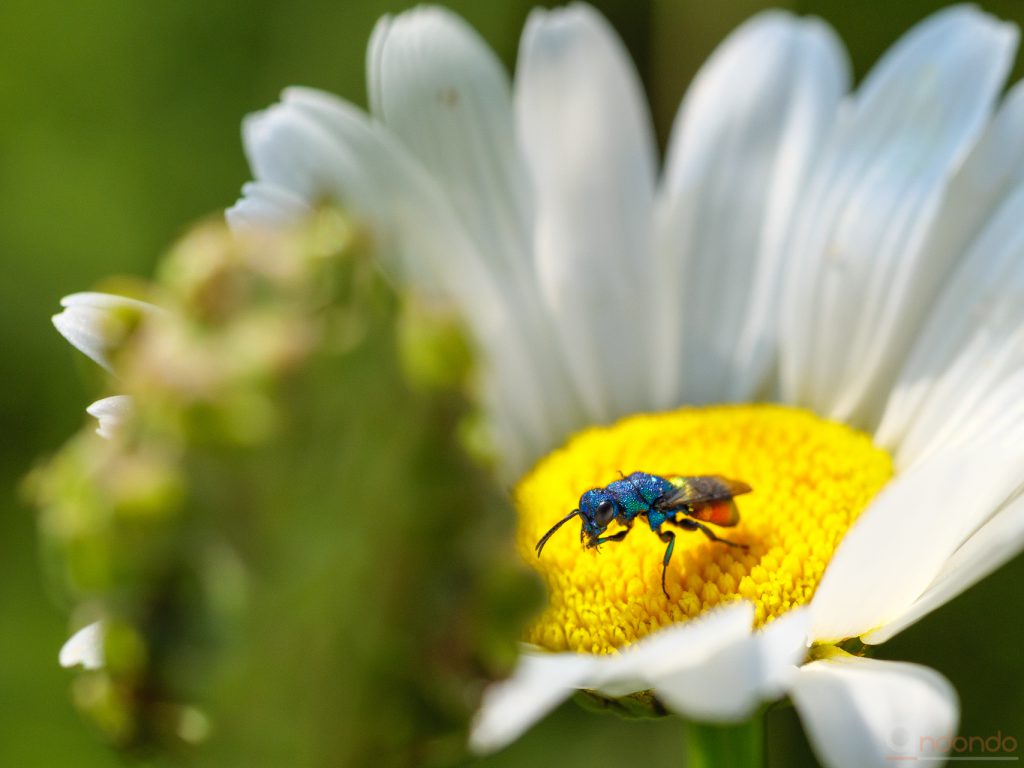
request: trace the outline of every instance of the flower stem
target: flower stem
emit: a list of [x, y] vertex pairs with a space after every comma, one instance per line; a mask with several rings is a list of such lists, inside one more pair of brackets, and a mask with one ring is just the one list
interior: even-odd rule
[[688, 768], [756, 768], [763, 764], [763, 716], [758, 714], [746, 722], [733, 725], [706, 724], [686, 721], [686, 748]]

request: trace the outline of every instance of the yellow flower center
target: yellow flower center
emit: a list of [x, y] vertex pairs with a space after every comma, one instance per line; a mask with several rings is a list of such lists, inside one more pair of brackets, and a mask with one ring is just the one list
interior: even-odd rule
[[[869, 436], [846, 426], [821, 419], [806, 411], [771, 404], [683, 409], [668, 413], [633, 416], [609, 427], [588, 429], [572, 437], [567, 445], [544, 458], [517, 486], [515, 495], [520, 517], [517, 544], [523, 556], [542, 574], [550, 594], [549, 606], [527, 631], [527, 640], [552, 651], [610, 653], [670, 624], [687, 620], [715, 606], [744, 598], [755, 604], [758, 626], [810, 600], [837, 545], [855, 519], [893, 474], [891, 456], [873, 445]], [[662, 563], [666, 548], [641, 515], [623, 541], [603, 543], [598, 551], [580, 546], [579, 517], [573, 518], [550, 538], [538, 559], [534, 547], [551, 527], [577, 507], [582, 493], [638, 471], [664, 477], [718, 474], [750, 485], [752, 492], [735, 498], [741, 516], [735, 528], [708, 526], [721, 537], [747, 545], [747, 550], [711, 541], [700, 531], [689, 532], [665, 522], [661, 529], [676, 532], [675, 550], [666, 575], [667, 599], [661, 588]], [[615, 535], [623, 526], [614, 521], [604, 535]]]

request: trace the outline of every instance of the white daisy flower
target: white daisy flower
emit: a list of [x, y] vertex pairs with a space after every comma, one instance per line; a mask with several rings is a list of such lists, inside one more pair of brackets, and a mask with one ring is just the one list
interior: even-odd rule
[[[460, 311], [480, 350], [485, 405], [506, 474], [518, 477], [519, 547], [549, 584], [550, 605], [528, 630], [529, 645], [513, 678], [489, 689], [472, 737], [476, 749], [494, 749], [510, 741], [577, 688], [613, 697], [651, 690], [660, 704], [693, 720], [741, 722], [766, 702], [789, 694], [822, 761], [831, 766], [883, 765], [947, 746], [959, 720], [955, 692], [939, 673], [916, 665], [861, 658], [840, 649], [884, 641], [1001, 565], [1024, 546], [1024, 438], [1024, 90], [1000, 96], [1016, 48], [1017, 30], [971, 7], [948, 8], [921, 23], [895, 44], [854, 92], [842, 45], [824, 23], [779, 12], [758, 15], [729, 37], [698, 74], [679, 111], [661, 177], [639, 80], [618, 38], [587, 5], [532, 13], [522, 37], [514, 88], [493, 53], [465, 23], [446, 11], [425, 7], [378, 23], [367, 55], [371, 116], [324, 93], [290, 88], [279, 104], [246, 120], [243, 138], [256, 179], [228, 215], [237, 227], [286, 221], [328, 198], [364, 218], [393, 268], [418, 289], [446, 295]], [[581, 492], [616, 480], [617, 471], [737, 477], [754, 489], [737, 501], [742, 517], [729, 534], [744, 550], [681, 534], [661, 585], [664, 549], [651, 532], [638, 530], [593, 556], [568, 532], [555, 533], [538, 560], [532, 552], [540, 537], [578, 504]]]

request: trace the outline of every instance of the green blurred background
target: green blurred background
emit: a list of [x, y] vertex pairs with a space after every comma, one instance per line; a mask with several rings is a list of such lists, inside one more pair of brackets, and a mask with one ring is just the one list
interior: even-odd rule
[[[248, 173], [237, 129], [242, 115], [273, 102], [281, 88], [292, 83], [324, 88], [364, 104], [364, 46], [376, 17], [408, 6], [379, 0], [242, 0], [155, 2], [132, 0], [6, 0], [1, 5], [0, 98], [6, 106], [0, 129], [0, 250], [10, 271], [0, 286], [3, 388], [0, 400], [2, 511], [0, 518], [0, 766], [107, 766], [121, 763], [78, 718], [67, 697], [70, 674], [58, 668], [55, 656], [67, 633], [66, 617], [38, 562], [33, 515], [17, 498], [17, 483], [38, 456], [48, 453], [82, 423], [84, 406], [95, 398], [85, 366], [48, 323], [62, 295], [91, 287], [111, 273], [148, 275], [157, 257], [189, 222], [232, 203]], [[963, 702], [962, 734], [987, 736], [999, 731], [1024, 741], [1024, 661], [1018, 633], [1024, 563], [1020, 558], [978, 587], [884, 646], [882, 656], [931, 664], [954, 681]], [[700, 0], [654, 3], [607, 0], [595, 3], [623, 35], [647, 84], [662, 144], [679, 99], [696, 68], [728, 30], [766, 4], [755, 0], [710, 3]], [[674, 721], [630, 722], [588, 714], [570, 703], [488, 764], [586, 766], [642, 761], [649, 766], [681, 763], [681, 729]], [[903, 30], [943, 3], [822, 0], [781, 5], [826, 18], [844, 37], [859, 75]], [[476, 27], [511, 67], [519, 30], [532, 2], [525, 0], [448, 3]], [[768, 716], [769, 754], [773, 766], [814, 764], [792, 709]], [[1024, 2], [1003, 0], [985, 7], [1002, 17], [1024, 23]]]

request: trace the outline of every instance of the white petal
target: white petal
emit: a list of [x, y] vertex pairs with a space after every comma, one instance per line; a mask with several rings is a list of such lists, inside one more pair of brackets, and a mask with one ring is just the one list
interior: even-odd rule
[[373, 34], [367, 57], [369, 89], [373, 111], [403, 143], [438, 183], [479, 248], [481, 258], [497, 261], [501, 272], [525, 286], [533, 283], [529, 236], [531, 225], [525, 169], [516, 144], [509, 80], [500, 62], [475, 31], [461, 19], [445, 9], [422, 6], [393, 18], [382, 17]]
[[157, 313], [158, 309], [153, 305], [126, 297], [94, 292], [83, 292], [64, 297], [61, 301], [64, 311], [52, 317], [53, 325], [71, 344], [107, 370], [112, 371], [111, 356], [137, 322], [140, 315]]
[[918, 665], [845, 656], [809, 663], [801, 668], [792, 687], [791, 694], [810, 741], [820, 761], [829, 768], [875, 768], [894, 765], [900, 761], [939, 756], [942, 743], [948, 745], [956, 733], [959, 707], [955, 691], [947, 680], [934, 670]]
[[[392, 137], [355, 108], [327, 94], [305, 89], [288, 89], [282, 103], [246, 120], [246, 146], [257, 178], [288, 189], [311, 204], [322, 198], [337, 201], [372, 228], [385, 255], [389, 250], [400, 254], [398, 270], [414, 282], [435, 280], [460, 309], [491, 368], [494, 387], [490, 391], [499, 393], [489, 405], [509, 412], [500, 418], [518, 430], [504, 447], [506, 454], [532, 456], [550, 446], [552, 424], [560, 424], [560, 414], [545, 411], [543, 366], [534, 365], [531, 344], [517, 320], [521, 311], [495, 274], [479, 256], [448, 201], [414, 158]], [[564, 406], [564, 398], [555, 397], [556, 404]]]
[[897, 476], [876, 498], [843, 538], [812, 600], [812, 638], [829, 642], [863, 635], [899, 618], [924, 592], [940, 572], [950, 555], [1004, 503], [1020, 484], [1024, 457], [1024, 445], [1009, 446], [1002, 444], [934, 455]]
[[969, 6], [958, 6], [939, 12], [917, 26], [888, 52], [844, 109], [805, 192], [799, 220], [789, 240], [794, 256], [784, 296], [782, 378], [784, 398], [833, 417], [870, 425], [880, 416], [881, 396], [887, 392], [949, 265], [935, 262], [943, 254], [922, 248], [940, 207], [947, 182], [977, 140], [1010, 66], [1016, 43], [1016, 30]]
[[[809, 616], [806, 611], [796, 610], [778, 619], [762, 630], [721, 644], [703, 662], [691, 663], [674, 671], [668, 671], [657, 676], [652, 685], [659, 698], [670, 709], [687, 717], [716, 722], [738, 722], [748, 719], [764, 702], [780, 697], [788, 688], [800, 662], [804, 659], [807, 649], [806, 641]], [[677, 652], [684, 654], [687, 645], [681, 645]]]
[[805, 606], [792, 610], [770, 623], [754, 635], [756, 653], [759, 660], [759, 691], [764, 700], [773, 700], [783, 695], [789, 688], [797, 667], [806, 657], [811, 616], [810, 612]]
[[511, 678], [491, 685], [486, 691], [471, 730], [470, 745], [473, 751], [479, 753], [492, 752], [512, 742], [550, 711], [580, 688], [600, 660], [595, 656], [571, 653], [551, 654], [524, 651]]
[[569, 432], [587, 424], [538, 291], [532, 256], [532, 210], [524, 163], [517, 146], [509, 80], [500, 62], [474, 30], [452, 13], [436, 7], [420, 7], [394, 18], [384, 17], [374, 31], [366, 60], [373, 111], [437, 182], [475, 248], [475, 256], [492, 275], [516, 313], [513, 321], [526, 338], [533, 357], [530, 374], [540, 382], [548, 407], [549, 435], [544, 448], [557, 446]]
[[59, 654], [59, 662], [61, 666], [66, 668], [81, 665], [88, 670], [95, 670], [103, 667], [105, 662], [104, 651], [104, 630], [102, 622], [98, 621], [86, 626], [74, 633], [63, 645]]
[[[274, 190], [278, 203], [284, 193], [293, 206], [312, 208], [324, 202], [337, 203], [372, 230], [377, 251], [391, 270], [417, 285], [430, 286], [431, 277], [451, 278], [454, 266], [473, 252], [449, 205], [428, 175], [392, 136], [357, 108], [326, 93], [304, 88], [290, 88], [284, 92], [281, 103], [246, 117], [243, 123], [244, 146], [260, 190]], [[253, 218], [253, 206], [241, 203], [250, 223], [275, 224]], [[255, 212], [273, 213], [264, 205], [256, 207]], [[464, 278], [472, 282], [475, 273], [471, 272]]]
[[243, 197], [232, 207], [227, 210], [225, 215], [230, 226], [235, 230], [256, 229], [285, 225], [300, 220], [311, 213], [311, 206], [298, 195], [284, 188], [268, 182], [251, 182], [244, 185], [242, 189]]
[[798, 664], [806, 656], [808, 616], [804, 610], [793, 611], [757, 632], [752, 632], [754, 613], [752, 605], [746, 602], [737, 602], [716, 610], [697, 619], [661, 630], [618, 654], [604, 659], [585, 686], [614, 697], [651, 689], [668, 708], [685, 717], [718, 722], [736, 722], [748, 718], [764, 701], [778, 698], [786, 690]]
[[705, 663], [722, 649], [751, 637], [754, 615], [753, 606], [746, 602], [737, 602], [712, 611], [694, 620], [670, 626], [642, 639], [619, 654], [602, 659], [603, 663], [588, 685], [610, 696], [620, 696], [653, 688], [668, 676]]
[[658, 279], [655, 286], [661, 297], [654, 308], [664, 311], [653, 332], [661, 332], [657, 401], [660, 408], [684, 402], [716, 402], [753, 397], [772, 363], [776, 345], [779, 283], [785, 254], [783, 238], [808, 169], [848, 87], [848, 68], [841, 44], [827, 26], [816, 20], [802, 20], [781, 12], [763, 12], [731, 34], [698, 73], [677, 114], [671, 138], [658, 213]]
[[876, 441], [895, 451], [899, 466], [907, 466], [939, 449], [982, 437], [987, 431], [1002, 430], [1013, 424], [1024, 427], [1024, 400], [1019, 378], [1024, 368], [1024, 185], [1019, 185], [997, 209], [945, 287], [903, 369], [878, 430]]
[[487, 688], [469, 740], [477, 753], [498, 750], [543, 717], [576, 689], [590, 689], [614, 697], [652, 689], [668, 708], [685, 717], [729, 723], [749, 717], [764, 701], [779, 697], [790, 686], [807, 649], [807, 611], [792, 611], [759, 632], [753, 633], [754, 609], [750, 603], [738, 602], [717, 609], [692, 621], [659, 631], [617, 654], [602, 657], [584, 653], [548, 653], [526, 650], [511, 678]]
[[512, 677], [488, 688], [472, 731], [471, 743], [476, 751], [492, 751], [512, 741], [577, 689], [591, 689], [613, 698], [653, 689], [666, 705], [684, 716], [722, 721], [743, 719], [765, 700], [778, 697], [787, 687], [806, 651], [806, 618], [800, 610], [780, 619], [761, 632], [752, 633], [753, 609], [749, 603], [739, 602], [715, 610], [699, 618], [660, 630], [617, 654], [602, 656], [570, 653], [552, 654], [525, 651]]
[[1005, 198], [1024, 181], [1024, 83], [1018, 83], [1008, 93], [996, 114], [950, 183], [924, 249], [936, 266], [954, 264], [964, 254]]
[[935, 580], [914, 604], [898, 618], [876, 631], [861, 638], [868, 643], [883, 643], [930, 612], [949, 601], [1000, 567], [1024, 549], [1024, 498], [1018, 498], [1002, 510], [964, 543], [948, 560]]
[[[304, 89], [291, 89], [285, 92], [282, 103], [246, 117], [243, 123], [243, 135], [247, 156], [258, 182], [244, 190], [250, 197], [255, 191], [264, 194], [273, 191], [275, 203], [285, 195], [295, 209], [301, 206], [310, 209], [325, 201], [338, 203], [373, 227], [385, 258], [394, 250], [401, 250], [402, 232], [397, 232], [396, 212], [404, 200], [415, 199], [429, 211], [432, 207], [431, 190], [425, 176], [389, 137], [371, 124], [366, 116], [350, 105], [324, 94]], [[242, 214], [249, 214], [249, 222], [272, 226], [276, 221], [255, 219], [253, 214], [275, 214], [279, 207], [243, 202]], [[410, 272], [414, 266], [411, 261], [402, 264]], [[431, 239], [424, 243], [429, 258]]]
[[86, 409], [87, 413], [98, 420], [96, 433], [106, 439], [115, 439], [124, 427], [127, 420], [131, 417], [133, 410], [132, 397], [120, 395], [105, 398], [95, 402]]
[[562, 344], [562, 350], [593, 424], [650, 406], [652, 385], [647, 372], [654, 358], [647, 299], [654, 281], [652, 263], [653, 198], [655, 170], [653, 135], [638, 77], [622, 45], [602, 17], [586, 5], [574, 5], [562, 10], [531, 12], [520, 45], [515, 94], [517, 123], [536, 201], [535, 259], [542, 292]]

